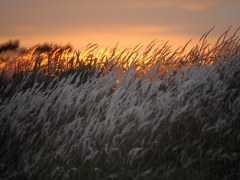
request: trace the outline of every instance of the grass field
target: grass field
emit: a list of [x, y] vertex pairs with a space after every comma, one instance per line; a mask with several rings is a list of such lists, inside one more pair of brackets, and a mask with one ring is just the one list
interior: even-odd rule
[[83, 52], [72, 50], [70, 44], [63, 47], [54, 44], [35, 46], [29, 49], [21, 49], [16, 41], [2, 44], [0, 51], [0, 179], [110, 179], [163, 180], [167, 179], [188, 180], [240, 179], [240, 54], [239, 37], [235, 34], [229, 35], [227, 30], [214, 45], [209, 45], [207, 41], [208, 33], [204, 34], [197, 45], [188, 52], [183, 47], [173, 51], [167, 43], [163, 44], [153, 41], [140, 53], [140, 49], [145, 48], [140, 44], [132, 49], [121, 49], [117, 46], [99, 50], [98, 44], [89, 44]]

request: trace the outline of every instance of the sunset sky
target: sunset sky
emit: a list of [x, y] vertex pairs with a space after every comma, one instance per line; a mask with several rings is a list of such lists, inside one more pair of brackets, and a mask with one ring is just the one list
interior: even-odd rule
[[121, 48], [132, 48], [140, 43], [149, 44], [152, 40], [157, 39], [161, 42], [169, 40], [169, 44], [173, 45], [173, 49], [186, 44], [190, 39], [194, 39], [189, 46], [195, 45], [203, 34], [215, 26], [209, 37], [209, 41], [213, 41], [231, 26], [231, 34], [240, 26], [240, 0], [179, 0], [88, 0], [17, 0], [1, 0], [0, 11], [1, 18], [0, 19], [0, 44], [12, 39], [19, 39], [22, 46], [28, 47], [39, 43], [41, 44], [46, 42], [51, 43], [64, 44], [71, 43], [74, 49], [84, 50], [87, 44], [91, 42], [97, 43], [101, 43], [102, 47], [113, 46], [118, 42]]

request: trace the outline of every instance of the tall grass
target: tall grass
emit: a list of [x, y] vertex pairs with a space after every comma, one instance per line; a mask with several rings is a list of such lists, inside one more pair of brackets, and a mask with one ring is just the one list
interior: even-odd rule
[[[84, 52], [76, 52], [68, 59], [69, 52], [63, 56], [53, 56], [48, 52], [46, 58], [42, 54], [34, 55], [36, 48], [26, 51], [15, 56], [16, 51], [9, 58], [1, 72], [1, 82], [0, 121], [0, 177], [4, 179], [185, 179], [236, 179], [240, 178], [240, 76], [240, 53], [239, 38], [235, 33], [227, 38], [227, 30], [212, 47], [207, 42], [208, 33], [204, 34], [197, 45], [187, 53], [184, 47], [172, 52], [171, 47], [167, 43], [159, 45], [155, 40], [149, 44], [143, 53], [139, 51], [141, 44], [130, 50], [122, 50], [117, 46], [96, 52], [99, 45], [89, 44]], [[20, 80], [15, 78], [21, 74]], [[27, 84], [31, 78], [32, 84]]]

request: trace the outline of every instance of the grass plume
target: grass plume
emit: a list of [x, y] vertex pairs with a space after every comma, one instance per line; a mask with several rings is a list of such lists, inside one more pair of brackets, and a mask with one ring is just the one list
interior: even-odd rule
[[121, 49], [117, 46], [98, 51], [99, 44], [89, 44], [84, 52], [76, 51], [72, 54], [69, 46], [59, 47], [52, 45], [38, 50], [39, 45], [27, 50], [12, 49], [1, 52], [0, 123], [0, 178], [11, 179], [137, 179], [236, 179], [240, 178], [240, 89], [240, 53], [239, 38], [235, 33], [227, 38], [228, 29], [212, 47], [207, 42], [208, 33], [204, 34], [197, 45], [186, 53], [186, 46], [173, 51], [168, 43], [160, 44], [154, 41], [148, 45], [143, 53], [140, 53], [141, 44], [130, 50]]

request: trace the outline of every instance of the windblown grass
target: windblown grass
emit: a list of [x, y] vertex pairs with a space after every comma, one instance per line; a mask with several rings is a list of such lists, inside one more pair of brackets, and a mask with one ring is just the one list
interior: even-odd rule
[[[236, 33], [229, 37], [226, 31], [213, 46], [209, 46], [207, 40], [208, 32], [204, 35], [196, 46], [186, 53], [184, 47], [172, 52], [168, 43], [159, 45], [154, 41], [147, 47], [143, 53], [139, 52], [141, 44], [130, 50], [120, 50], [118, 46], [96, 52], [98, 45], [89, 43], [84, 53], [76, 52], [70, 57], [68, 50], [64, 56], [56, 52], [54, 56], [49, 52], [34, 54], [37, 48], [21, 52], [14, 52], [5, 63], [1, 71], [0, 127], [0, 177], [7, 179], [174, 179], [240, 179], [240, 54], [239, 38]], [[21, 73], [21, 79], [17, 78]]]

